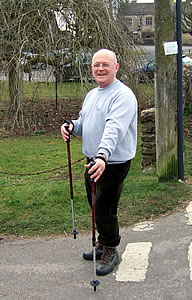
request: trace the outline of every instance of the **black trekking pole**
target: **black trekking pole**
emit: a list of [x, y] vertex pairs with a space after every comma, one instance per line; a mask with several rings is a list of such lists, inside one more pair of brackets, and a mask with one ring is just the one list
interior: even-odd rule
[[[93, 179], [89, 179], [91, 180], [91, 184], [92, 200], [92, 237], [93, 255], [93, 261], [94, 279], [89, 283], [94, 287], [94, 291], [96, 291], [96, 287], [99, 286], [100, 282], [97, 280], [96, 279], [96, 248], [95, 250], [96, 245], [96, 241], [95, 226], [95, 183]], [[93, 161], [90, 162], [91, 166], [92, 166], [96, 163]]]
[[[76, 239], [76, 234], [77, 236], [78, 232], [75, 228], [75, 219], [74, 212], [73, 195], [73, 189], [72, 178], [71, 163], [70, 146], [70, 135], [69, 138], [67, 141], [67, 145], [68, 161], [69, 178], [70, 182], [70, 191], [71, 201], [72, 217], [73, 227], [73, 231], [70, 233], [74, 235], [74, 239]], [[65, 121], [66, 124], [65, 127], [68, 132], [69, 129], [70, 121]]]

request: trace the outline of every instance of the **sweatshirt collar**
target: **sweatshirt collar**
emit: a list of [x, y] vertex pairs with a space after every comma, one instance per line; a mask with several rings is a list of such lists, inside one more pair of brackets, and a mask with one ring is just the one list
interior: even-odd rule
[[111, 84], [103, 88], [98, 87], [98, 91], [103, 91], [109, 89], [119, 81], [118, 79], [115, 79]]

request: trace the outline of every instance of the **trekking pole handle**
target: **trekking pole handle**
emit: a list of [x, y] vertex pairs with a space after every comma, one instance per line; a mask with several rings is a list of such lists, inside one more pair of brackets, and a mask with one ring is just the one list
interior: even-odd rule
[[[90, 165], [91, 165], [90, 168], [96, 164], [96, 162], [92, 159], [91, 158]], [[90, 181], [93, 182], [94, 180], [90, 178]]]
[[96, 162], [92, 159], [91, 158], [90, 162], [91, 168], [94, 164], [95, 165]]
[[67, 120], [64, 121], [64, 126], [67, 131], [68, 131], [69, 135], [69, 137], [67, 143], [71, 142], [70, 141], [70, 135], [73, 135], [72, 132], [69, 131], [69, 128], [70, 124], [73, 124], [71, 121]]
[[64, 126], [67, 131], [69, 132], [69, 127], [71, 122], [69, 120], [65, 120], [64, 122]]

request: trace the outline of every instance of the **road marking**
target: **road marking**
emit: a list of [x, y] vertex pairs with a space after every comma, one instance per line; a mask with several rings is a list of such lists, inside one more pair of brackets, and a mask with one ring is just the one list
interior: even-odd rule
[[149, 231], [154, 229], [154, 223], [153, 223], [149, 221], [145, 221], [147, 222], [143, 222], [136, 224], [134, 228], [133, 227], [133, 231]]
[[185, 215], [188, 219], [187, 223], [188, 225], [192, 225], [192, 202], [190, 202], [186, 209], [186, 213], [187, 212]]
[[192, 280], [192, 242], [189, 246], [188, 251], [188, 258], [189, 262], [190, 276], [190, 280]]
[[119, 281], [132, 281], [137, 282], [144, 281], [146, 276], [148, 265], [149, 254], [152, 246], [152, 242], [140, 242], [136, 243], [129, 243], [126, 248], [122, 256], [122, 260], [116, 273], [116, 280]]

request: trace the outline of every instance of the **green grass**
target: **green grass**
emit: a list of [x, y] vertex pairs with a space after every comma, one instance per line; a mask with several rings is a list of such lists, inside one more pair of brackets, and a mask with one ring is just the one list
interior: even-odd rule
[[[66, 145], [61, 137], [51, 136], [35, 136], [26, 138], [22, 137], [3, 139], [0, 142], [0, 153], [1, 157], [0, 174], [0, 234], [11, 234], [27, 236], [34, 235], [62, 234], [71, 232], [72, 228], [71, 206], [67, 162], [67, 152]], [[188, 184], [176, 181], [170, 182], [158, 183], [155, 172], [149, 173], [143, 173], [140, 167], [140, 142], [139, 140], [137, 154], [132, 163], [131, 169], [129, 174], [125, 181], [123, 193], [120, 201], [118, 214], [121, 226], [126, 226], [134, 223], [138, 221], [161, 215], [173, 209], [189, 198], [190, 190]], [[79, 230], [86, 230], [91, 228], [91, 212], [87, 202], [84, 184], [84, 168], [85, 160], [77, 161], [83, 157], [81, 150], [81, 139], [77, 138], [71, 138], [71, 154], [72, 162], [77, 162], [72, 165], [75, 215], [76, 221], [76, 228]], [[190, 144], [185, 144], [185, 150], [190, 158], [186, 162], [186, 170], [185, 177], [189, 176], [189, 171], [188, 164], [191, 164], [191, 155]], [[10, 174], [2, 174], [6, 172]]]
[[192, 176], [192, 143], [189, 139], [185, 141], [184, 149], [185, 157], [185, 170], [186, 174], [189, 174], [187, 175]]
[[[68, 232], [71, 228], [71, 208], [70, 195], [67, 172], [67, 159], [66, 146], [64, 142], [61, 138], [51, 137], [32, 137], [30, 138], [14, 138], [6, 139], [0, 142], [1, 152], [3, 158], [0, 171], [5, 170], [10, 173], [31, 174], [23, 176], [9, 175], [2, 175], [0, 179], [1, 184], [0, 213], [0, 232], [12, 234], [43, 234]], [[75, 200], [77, 204], [76, 209], [79, 207], [78, 213], [79, 217], [85, 212], [86, 200], [84, 190], [82, 187], [83, 175], [81, 170], [85, 161], [82, 161], [73, 166], [74, 178]], [[72, 161], [77, 160], [83, 157], [81, 153], [81, 140], [77, 138], [71, 140], [72, 154]], [[34, 175], [39, 171], [45, 173], [38, 175]], [[50, 171], [55, 168], [59, 169], [55, 171]], [[79, 204], [83, 204], [82, 208]]]
[[[120, 202], [120, 221], [122, 226], [130, 225], [141, 220], [148, 219], [167, 213], [169, 211], [173, 210], [188, 199], [190, 194], [190, 187], [185, 183], [176, 181], [164, 182], [158, 182], [157, 179], [156, 172], [143, 173], [140, 167], [140, 145], [138, 148], [137, 154], [132, 163], [131, 169], [129, 174], [125, 181], [123, 193]], [[192, 161], [192, 149], [190, 149], [190, 142], [185, 143], [185, 150], [188, 155], [188, 160], [185, 161], [185, 179], [192, 175], [191, 174], [189, 166], [191, 165]]]
[[[56, 90], [56, 86], [54, 82], [51, 82], [47, 84], [46, 82], [23, 82], [23, 99], [28, 100], [50, 99], [54, 99], [55, 98]], [[70, 98], [68, 99], [75, 98], [82, 98], [85, 93], [85, 86], [84, 86], [79, 83], [58, 83], [58, 87], [57, 94], [58, 92], [58, 97], [63, 98]], [[0, 87], [1, 91], [0, 98], [1, 101], [8, 101], [8, 82], [2, 82], [4, 81], [0, 82]]]
[[[28, 82], [24, 81], [23, 84], [23, 91], [22, 98], [25, 103], [29, 101], [35, 102], [39, 103], [39, 101], [43, 100], [45, 101], [51, 99], [56, 99], [56, 89], [54, 81], [47, 84], [46, 82]], [[83, 99], [88, 90], [95, 86], [89, 82], [89, 85], [77, 83], [58, 83], [57, 97], [60, 99], [66, 98], [69, 99]], [[139, 103], [140, 109], [144, 109], [147, 107], [152, 107], [154, 104], [154, 83], [149, 83], [147, 84], [139, 84], [135, 92], [136, 92]], [[8, 82], [0, 81], [0, 91], [1, 89], [0, 98], [0, 108], [2, 104], [7, 105], [8, 100], [9, 96], [8, 89]], [[135, 89], [135, 81], [133, 87]]]

